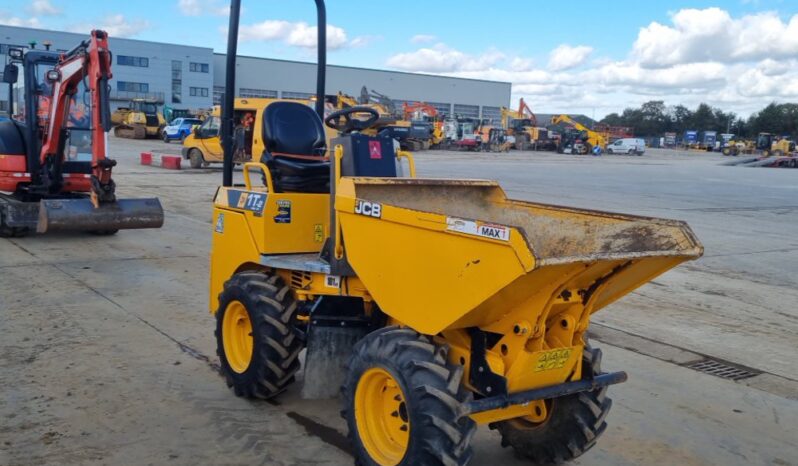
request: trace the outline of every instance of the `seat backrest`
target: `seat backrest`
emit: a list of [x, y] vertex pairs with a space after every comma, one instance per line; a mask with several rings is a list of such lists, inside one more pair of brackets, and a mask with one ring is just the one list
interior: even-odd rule
[[266, 107], [263, 118], [263, 136], [267, 152], [306, 156], [323, 156], [325, 152], [325, 132], [320, 118], [316, 112], [307, 105], [297, 102], [280, 101], [272, 103]]

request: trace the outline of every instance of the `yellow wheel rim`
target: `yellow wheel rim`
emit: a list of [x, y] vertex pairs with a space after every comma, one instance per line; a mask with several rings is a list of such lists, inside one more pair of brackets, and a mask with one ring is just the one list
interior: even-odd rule
[[356, 387], [354, 408], [358, 435], [371, 458], [380, 465], [396, 465], [402, 460], [408, 447], [409, 441], [410, 422], [405, 397], [399, 385], [390, 373], [381, 368], [371, 368], [363, 373]]
[[249, 315], [244, 305], [238, 301], [232, 301], [228, 305], [225, 311], [222, 324], [223, 344], [225, 355], [228, 363], [232, 370], [238, 373], [242, 373], [246, 371], [249, 366], [252, 357], [253, 347], [252, 327]]

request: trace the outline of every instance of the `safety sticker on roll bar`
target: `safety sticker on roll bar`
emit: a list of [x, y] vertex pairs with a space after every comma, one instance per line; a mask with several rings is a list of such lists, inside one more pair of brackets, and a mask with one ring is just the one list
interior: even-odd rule
[[451, 217], [447, 217], [447, 230], [472, 235], [479, 236], [502, 241], [509, 241], [510, 235], [510, 228], [506, 226], [456, 218]]

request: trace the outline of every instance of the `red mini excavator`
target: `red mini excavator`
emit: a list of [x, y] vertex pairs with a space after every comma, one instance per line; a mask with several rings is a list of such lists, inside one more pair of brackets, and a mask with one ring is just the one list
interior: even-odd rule
[[0, 236], [20, 236], [35, 230], [39, 232], [71, 230], [111, 235], [121, 229], [160, 228], [165, 217], [158, 198], [134, 199], [117, 199], [111, 172], [117, 161], [107, 158], [107, 133], [110, 129], [109, 80], [111, 76], [111, 54], [106, 31], [94, 30], [89, 38], [69, 52], [61, 53], [39, 50], [9, 49], [10, 62], [4, 68], [3, 81], [9, 84], [10, 121], [0, 121]]

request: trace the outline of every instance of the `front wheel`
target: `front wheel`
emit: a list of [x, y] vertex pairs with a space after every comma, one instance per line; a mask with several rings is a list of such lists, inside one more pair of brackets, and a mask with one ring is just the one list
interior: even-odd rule
[[168, 136], [165, 132], [163, 132], [162, 137], [163, 142], [165, 143], [169, 143], [170, 141], [169, 137]]
[[[492, 424], [490, 428], [497, 428], [502, 437], [502, 446], [513, 448], [518, 455], [529, 460], [535, 464], [560, 464], [577, 458], [594, 446], [599, 436], [603, 434], [607, 426], [605, 419], [612, 405], [611, 399], [606, 396], [607, 386], [595, 390], [553, 399], [547, 401], [547, 418], [542, 422], [531, 422], [523, 418], [519, 418]], [[600, 374], [601, 351], [586, 344], [583, 355], [583, 377], [590, 377]]]
[[190, 167], [195, 169], [202, 168], [204, 162], [204, 158], [200, 150], [194, 148], [189, 151], [189, 157]]
[[216, 329], [217, 351], [221, 364], [221, 371], [225, 378], [228, 386], [233, 388], [235, 394], [242, 397], [268, 399], [278, 394], [294, 381], [294, 376], [300, 366], [298, 356], [303, 346], [293, 330], [292, 323], [297, 307], [295, 299], [280, 277], [257, 272], [239, 272], [226, 282], [219, 299], [219, 307], [216, 313], [217, 324]]
[[346, 420], [357, 465], [462, 465], [469, 461], [472, 453], [470, 441], [476, 430], [476, 424], [468, 417], [458, 417], [459, 406], [471, 394], [460, 387], [463, 371], [463, 367], [448, 364], [446, 360], [447, 348], [436, 344], [429, 338], [407, 328], [389, 327], [373, 332], [358, 342], [349, 361], [346, 379], [342, 388], [343, 416]]

